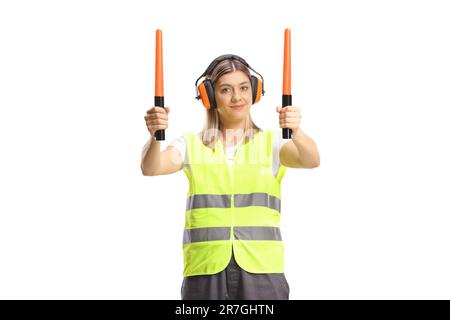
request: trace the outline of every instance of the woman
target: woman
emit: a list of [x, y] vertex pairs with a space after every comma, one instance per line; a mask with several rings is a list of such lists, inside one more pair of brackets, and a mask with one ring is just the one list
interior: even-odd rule
[[187, 133], [174, 140], [164, 151], [160, 152], [160, 142], [154, 139], [156, 130], [167, 129], [170, 108], [154, 107], [147, 111], [145, 121], [151, 137], [144, 147], [141, 168], [144, 175], [154, 176], [172, 173], [183, 169], [189, 180], [189, 190], [186, 209], [186, 220], [183, 241], [184, 265], [184, 278], [181, 293], [182, 299], [289, 299], [289, 287], [284, 274], [284, 249], [279, 229], [281, 189], [281, 181], [287, 168], [314, 168], [319, 166], [320, 158], [315, 142], [300, 129], [301, 112], [296, 106], [277, 107], [280, 128], [290, 128], [292, 132], [291, 139], [281, 139], [281, 131], [262, 130], [251, 120], [250, 109], [264, 92], [263, 83], [260, 79], [250, 74], [249, 68], [255, 72], [242, 58], [234, 55], [224, 55], [214, 60], [200, 77], [206, 78], [198, 87], [199, 97], [206, 109], [206, 124], [200, 133]]

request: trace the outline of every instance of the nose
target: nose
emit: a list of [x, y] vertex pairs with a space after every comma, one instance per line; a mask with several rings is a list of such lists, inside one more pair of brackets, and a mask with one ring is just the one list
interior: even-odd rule
[[240, 90], [234, 90], [233, 89], [232, 100], [233, 103], [241, 100], [241, 95], [239, 91]]

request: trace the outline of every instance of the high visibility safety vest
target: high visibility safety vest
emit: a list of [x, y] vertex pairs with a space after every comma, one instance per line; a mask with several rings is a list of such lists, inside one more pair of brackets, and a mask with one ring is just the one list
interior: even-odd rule
[[228, 165], [222, 143], [218, 140], [214, 150], [204, 145], [200, 137], [195, 133], [184, 133], [187, 155], [187, 164], [183, 169], [189, 181], [189, 188], [186, 205], [185, 226], [183, 240], [184, 268], [184, 276], [215, 274], [225, 269], [229, 262], [233, 251], [236, 261], [241, 268], [252, 273], [284, 273], [284, 248], [279, 227], [281, 211], [281, 193], [280, 184], [287, 168], [281, 164], [278, 173], [274, 176], [272, 170], [272, 138], [273, 134], [270, 130], [258, 131], [249, 142], [238, 146], [232, 167]]

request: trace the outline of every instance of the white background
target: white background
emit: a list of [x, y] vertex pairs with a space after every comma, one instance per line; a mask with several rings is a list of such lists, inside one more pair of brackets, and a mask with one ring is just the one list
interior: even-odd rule
[[316, 141], [322, 158], [319, 169], [289, 169], [283, 181], [282, 231], [286, 247], [286, 274], [293, 299], [450, 299], [450, 233], [448, 119], [450, 107], [450, 12], [447, 1], [177, 1], [1, 1], [0, 12], [0, 299], [179, 299], [182, 279], [182, 238], [187, 180], [183, 172], [159, 177], [143, 177], [140, 170], [141, 151], [149, 136], [143, 117], [153, 103], [155, 29], [163, 29], [165, 92], [166, 106], [172, 107], [164, 147], [183, 132], [201, 130], [205, 113], [195, 97], [194, 82], [214, 57], [228, 52], [243, 56], [265, 78], [266, 96], [251, 109], [255, 122], [263, 128], [278, 129], [278, 115], [274, 109], [281, 103], [283, 32], [287, 26], [292, 30], [292, 82], [293, 102], [303, 113], [301, 128]]

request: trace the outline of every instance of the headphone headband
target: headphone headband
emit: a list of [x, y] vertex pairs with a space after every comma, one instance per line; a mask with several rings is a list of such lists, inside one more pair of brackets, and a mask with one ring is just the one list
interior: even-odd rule
[[225, 54], [223, 55], [222, 55], [213, 60], [205, 71], [203, 75], [210, 75], [215, 66], [222, 61], [227, 60], [237, 60], [246, 66], [246, 67], [250, 68], [249, 64], [242, 58], [236, 55], [232, 54]]

